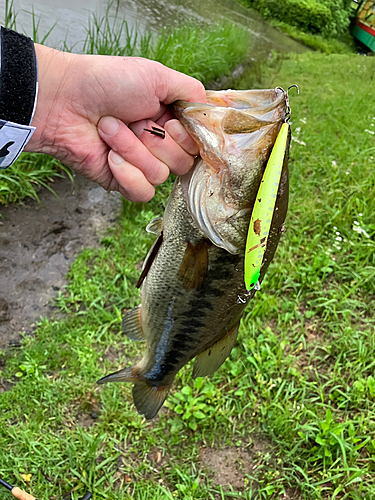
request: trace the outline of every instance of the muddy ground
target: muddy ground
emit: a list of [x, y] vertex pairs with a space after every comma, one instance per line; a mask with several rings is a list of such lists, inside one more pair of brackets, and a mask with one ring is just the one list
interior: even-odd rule
[[69, 269], [70, 265], [83, 248], [98, 245], [101, 236], [109, 225], [113, 224], [118, 216], [121, 208], [121, 197], [119, 193], [108, 193], [99, 186], [80, 176], [76, 176], [74, 184], [67, 178], [56, 180], [53, 186], [59, 198], [44, 188], [40, 193], [40, 202], [29, 200], [22, 206], [0, 207], [0, 350], [19, 344], [22, 333], [31, 334], [39, 317], [49, 315], [53, 306], [52, 300], [66, 283], [65, 276]]

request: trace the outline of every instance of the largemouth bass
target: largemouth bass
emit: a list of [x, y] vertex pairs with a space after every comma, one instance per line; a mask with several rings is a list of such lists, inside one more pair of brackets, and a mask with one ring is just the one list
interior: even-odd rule
[[123, 381], [133, 383], [133, 400], [139, 413], [152, 420], [166, 399], [177, 372], [194, 357], [193, 377], [211, 375], [220, 367], [230, 353], [236, 340], [240, 321], [247, 303], [258, 289], [277, 248], [287, 212], [289, 188], [288, 178], [287, 153], [284, 162], [271, 227], [261, 269], [258, 286], [248, 292], [244, 284], [244, 257], [246, 238], [253, 206], [267, 161], [280, 129], [286, 118], [286, 94], [281, 88], [271, 90], [227, 91], [207, 91], [207, 104], [177, 101], [174, 106], [175, 114], [199, 145], [200, 154], [190, 172], [176, 179], [165, 210], [164, 217], [151, 222], [147, 229], [159, 235], [146, 259], [139, 284], [142, 283], [141, 304], [125, 316], [122, 324], [123, 330], [132, 340], [146, 340], [146, 350], [142, 360], [135, 367], [123, 369], [101, 379], [98, 383]]

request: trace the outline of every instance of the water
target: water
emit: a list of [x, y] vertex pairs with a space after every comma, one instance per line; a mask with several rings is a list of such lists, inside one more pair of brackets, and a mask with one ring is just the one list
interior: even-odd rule
[[[118, 0], [113, 2], [109, 10], [110, 14], [126, 20], [130, 28], [135, 27], [139, 32], [143, 33], [151, 31], [157, 33], [164, 27], [176, 27], [191, 21], [201, 25], [207, 24], [225, 19], [235, 22], [243, 26], [249, 31], [252, 41], [254, 57], [266, 57], [272, 49], [284, 52], [301, 52], [305, 50], [301, 45], [266, 24], [257, 13], [244, 8], [233, 0]], [[40, 41], [53, 25], [54, 27], [45, 44], [55, 48], [62, 48], [67, 47], [78, 53], [82, 48], [89, 20], [92, 15], [102, 16], [106, 9], [106, 4], [101, 0], [64, 0], [63, 4], [60, 0], [14, 0], [14, 9], [17, 13], [17, 29], [31, 36], [33, 32], [31, 11], [33, 11], [39, 23], [38, 32]], [[5, 11], [5, 0], [0, 0], [0, 13]]]

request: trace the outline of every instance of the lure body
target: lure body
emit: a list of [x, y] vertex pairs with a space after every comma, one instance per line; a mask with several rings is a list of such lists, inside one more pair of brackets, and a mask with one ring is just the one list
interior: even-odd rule
[[259, 279], [262, 264], [267, 245], [267, 241], [270, 233], [272, 219], [275, 209], [277, 195], [280, 183], [282, 169], [287, 151], [289, 131], [289, 123], [284, 123], [281, 128], [264, 172], [254, 206], [251, 218], [247, 237], [245, 253], [244, 278], [247, 291], [255, 287]]

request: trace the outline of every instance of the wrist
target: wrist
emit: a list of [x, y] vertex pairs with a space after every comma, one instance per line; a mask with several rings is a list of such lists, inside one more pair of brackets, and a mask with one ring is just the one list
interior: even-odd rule
[[24, 151], [33, 152], [38, 152], [48, 154], [55, 156], [58, 149], [56, 142], [56, 135], [59, 117], [63, 110], [65, 103], [64, 88], [70, 72], [70, 67], [74, 60], [75, 55], [59, 51], [39, 44], [35, 44], [35, 48], [38, 64], [38, 98], [32, 124], [36, 129]]

